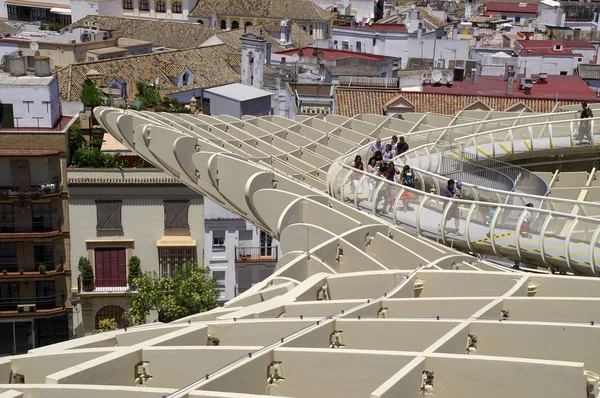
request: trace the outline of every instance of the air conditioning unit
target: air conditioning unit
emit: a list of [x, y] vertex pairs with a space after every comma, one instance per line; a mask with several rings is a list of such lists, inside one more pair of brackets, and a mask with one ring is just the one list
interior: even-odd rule
[[36, 310], [36, 304], [21, 304], [19, 305], [18, 306], [18, 313], [33, 312], [37, 311]]

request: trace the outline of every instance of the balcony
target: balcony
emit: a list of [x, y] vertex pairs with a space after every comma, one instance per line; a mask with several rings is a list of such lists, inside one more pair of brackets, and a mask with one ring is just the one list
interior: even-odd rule
[[61, 192], [60, 184], [58, 182], [59, 178], [55, 178], [53, 182], [30, 185], [30, 189], [24, 189], [7, 182], [0, 182], [0, 200], [13, 199], [36, 199], [59, 195]]
[[84, 281], [80, 275], [78, 278], [78, 292], [81, 294], [120, 294], [135, 291], [135, 287], [128, 286], [126, 279], [100, 279], [96, 278], [91, 280]]
[[235, 259], [236, 263], [255, 263], [278, 262], [278, 247], [276, 246], [243, 247], [239, 247], [235, 246]]
[[36, 237], [50, 237], [60, 235], [61, 231], [60, 227], [61, 221], [60, 217], [57, 221], [52, 220], [50, 214], [41, 221], [22, 222], [0, 221], [0, 238], [6, 238], [25, 237], [29, 236]]
[[[34, 263], [20, 264], [14, 262], [8, 263], [0, 263], [0, 278], [5, 277], [26, 276], [49, 275], [54, 275], [62, 273], [65, 271], [62, 265], [56, 264], [55, 261], [34, 261]], [[42, 264], [45, 268], [43, 273], [39, 271]], [[11, 260], [15, 262], [15, 259]]]
[[62, 312], [65, 310], [65, 293], [63, 292], [54, 296], [36, 297], [27, 297], [5, 298], [0, 299], [0, 315], [21, 316], [40, 315], [44, 315]]

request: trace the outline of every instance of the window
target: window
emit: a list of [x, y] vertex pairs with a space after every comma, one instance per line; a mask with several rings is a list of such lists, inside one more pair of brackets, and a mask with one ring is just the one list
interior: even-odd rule
[[212, 244], [213, 248], [224, 248], [225, 242], [225, 231], [223, 230], [221, 231], [212, 231]]
[[375, 47], [377, 42], [377, 39], [375, 38], [373, 38], [373, 47]]
[[127, 10], [133, 10], [133, 0], [124, 0], [123, 3], [123, 8]]
[[36, 302], [37, 308], [44, 309], [49, 309], [56, 308], [55, 285], [55, 281], [36, 281]]
[[172, 12], [175, 13], [179, 14], [182, 13], [182, 3], [178, 2], [174, 2], [172, 6]]
[[45, 265], [47, 270], [53, 270], [55, 265], [54, 258], [54, 249], [52, 243], [35, 243], [34, 246], [34, 266], [37, 268], [41, 264]]
[[189, 85], [189, 73], [185, 72], [187, 73], [184, 73], [182, 80], [183, 85]]
[[121, 214], [122, 201], [118, 200], [106, 200], [104, 201], [96, 201], [97, 219], [97, 230], [115, 230], [122, 231]]
[[356, 50], [357, 52], [361, 52], [362, 50], [362, 43], [360, 42], [356, 42]]
[[233, 21], [231, 24], [231, 29], [238, 29], [240, 26], [238, 21]]
[[50, 203], [32, 203], [32, 224], [33, 232], [47, 232], [52, 231], [52, 211]]
[[18, 282], [9, 282], [7, 283], [0, 283], [0, 311], [16, 310], [19, 296], [19, 286]]
[[561, 70], [560, 75], [568, 75], [568, 72], [566, 71], [562, 71]]
[[227, 25], [226, 20], [221, 20], [220, 23], [220, 27], [222, 30], [226, 30], [227, 29]]
[[220, 292], [221, 293], [220, 298], [225, 298], [225, 290], [226, 286], [225, 283], [226, 275], [226, 271], [212, 271], [212, 275], [213, 279], [217, 282], [217, 288]]
[[272, 236], [261, 230], [260, 233], [260, 246], [261, 256], [271, 256], [273, 255]]
[[347, 41], [342, 41], [342, 50], [348, 51], [347, 50], [349, 49], [349, 45]]
[[238, 239], [241, 241], [250, 241], [252, 240], [253, 232], [252, 230], [242, 230], [238, 231]]
[[166, 4], [164, 1], [160, 0], [156, 2], [156, 12], [160, 12], [162, 13], [166, 12]]
[[4, 270], [5, 269], [9, 271], [13, 272], [17, 271], [17, 242], [0, 242], [0, 269]]
[[31, 107], [32, 107], [34, 102], [32, 101], [23, 101], [23, 102], [27, 107], [27, 112], [31, 112]]
[[125, 327], [125, 312], [123, 308], [119, 306], [115, 305], [109, 305], [101, 308], [97, 313], [95, 319], [95, 328], [97, 329], [99, 328], [99, 324], [101, 320], [110, 319], [114, 319], [117, 323], [117, 327], [121, 328]]
[[10, 204], [0, 204], [0, 232], [5, 233], [15, 232], [14, 213], [14, 205]]
[[147, 0], [140, 0], [140, 2], [139, 7], [140, 11], [149, 11], [150, 9], [149, 5], [149, 1]]
[[189, 200], [165, 200], [164, 203], [165, 225], [165, 230], [188, 230], [189, 228], [188, 218]]
[[94, 248], [94, 273], [95, 279], [94, 286], [96, 290], [100, 290], [104, 288], [127, 287], [126, 261], [126, 248], [122, 247], [120, 248]]
[[582, 62], [582, 58], [578, 58], [578, 62]]
[[252, 22], [248, 21], [247, 22], [246, 21], [244, 25], [247, 26], [245, 27], [252, 26]]
[[173, 276], [176, 268], [188, 263], [197, 263], [197, 258], [196, 247], [158, 247], [159, 266], [161, 277]]

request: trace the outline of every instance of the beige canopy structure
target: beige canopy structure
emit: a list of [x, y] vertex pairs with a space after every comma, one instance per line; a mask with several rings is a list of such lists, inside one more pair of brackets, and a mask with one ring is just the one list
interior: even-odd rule
[[[596, 152], [594, 122], [591, 126], [592, 145], [575, 145], [572, 137], [579, 122], [574, 112], [531, 115], [470, 111], [451, 118], [429, 114], [405, 114], [402, 119], [363, 114], [351, 119], [330, 115], [324, 120], [306, 117], [293, 121], [275, 116], [239, 119], [96, 108], [99, 123], [127, 147], [188, 186], [277, 237], [283, 250], [274, 274], [218, 309], [166, 324], [153, 324], [105, 333], [31, 350], [29, 354], [0, 359], [0, 372], [14, 384], [0, 385], [0, 397], [266, 397], [508, 397], [597, 397], [600, 363], [595, 347], [600, 337], [600, 280], [583, 276], [524, 273], [484, 260], [475, 254], [516, 259], [567, 274], [596, 275], [598, 230], [594, 203], [545, 196], [556, 181], [501, 162], [501, 158], [532, 157], [547, 153]], [[351, 162], [358, 153], [364, 158], [376, 136], [387, 140], [393, 135], [403, 135], [413, 149], [394, 160], [400, 165], [411, 164], [419, 175], [414, 189], [351, 168]], [[444, 199], [439, 192], [448, 176], [463, 178], [466, 200]], [[452, 207], [458, 208], [460, 231], [448, 230], [448, 214], [456, 214]], [[404, 192], [412, 192], [411, 210], [403, 211]], [[550, 249], [562, 245], [563, 260]], [[384, 209], [377, 200], [383, 197], [392, 209]], [[523, 223], [531, 224], [525, 237], [521, 232]], [[490, 220], [484, 220], [489, 208], [495, 209]], [[513, 235], [514, 245], [501, 240]]]

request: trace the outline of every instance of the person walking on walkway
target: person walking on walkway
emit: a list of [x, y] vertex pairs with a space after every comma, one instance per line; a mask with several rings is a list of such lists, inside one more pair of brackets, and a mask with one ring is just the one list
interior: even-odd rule
[[532, 239], [532, 235], [530, 233], [531, 227], [534, 217], [533, 213], [529, 210], [526, 208], [532, 208], [534, 207], [533, 203], [528, 203], [524, 212], [525, 213], [523, 219], [521, 226], [520, 231], [521, 236], [527, 237], [528, 239]]
[[[591, 139], [590, 135], [591, 135], [591, 120], [581, 120], [579, 123], [577, 136], [573, 137], [581, 144], [588, 144]], [[579, 119], [588, 119], [593, 118], [593, 114], [587, 103], [588, 102], [582, 102], [582, 111]]]
[[[446, 221], [449, 221], [450, 219], [454, 219], [455, 229], [455, 235], [462, 235], [459, 228], [460, 224], [460, 216], [458, 204], [454, 203], [451, 200], [448, 205], [449, 207], [447, 214]], [[457, 195], [455, 181], [451, 179], [447, 181], [447, 186], [442, 191], [442, 196], [453, 199], [458, 199], [461, 197]], [[457, 194], [460, 195], [460, 190]]]
[[409, 145], [405, 142], [405, 138], [404, 137], [400, 137], [395, 149], [395, 155], [398, 156], [408, 151], [409, 149]]
[[[415, 188], [415, 178], [414, 173], [411, 169], [409, 165], [405, 165], [400, 175], [400, 184], [411, 188]], [[400, 199], [403, 203], [403, 211], [406, 212], [409, 210], [409, 202], [415, 199], [415, 194], [407, 190], [403, 190], [402, 195], [401, 193]]]

